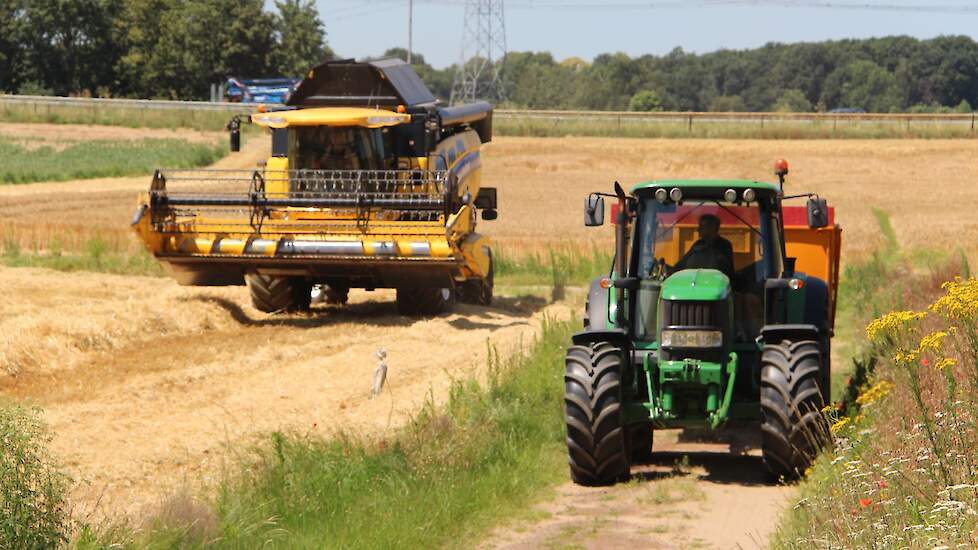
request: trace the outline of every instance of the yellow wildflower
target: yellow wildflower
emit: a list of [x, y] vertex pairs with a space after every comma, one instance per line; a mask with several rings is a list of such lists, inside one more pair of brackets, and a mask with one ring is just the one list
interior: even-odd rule
[[844, 417], [833, 424], [830, 429], [833, 434], [837, 433], [849, 424], [850, 420], [848, 417]]
[[939, 351], [945, 337], [947, 337], [948, 333], [943, 331], [939, 331], [927, 335], [922, 338], [918, 346], [918, 353], [929, 352], [935, 352]]
[[904, 351], [900, 350], [894, 355], [893, 360], [895, 363], [910, 364], [916, 363], [919, 357], [919, 352], [915, 350], [913, 351]]
[[867, 405], [877, 401], [887, 396], [896, 386], [892, 383], [886, 380], [882, 380], [859, 395], [856, 400], [857, 404], [862, 405]]
[[902, 311], [893, 311], [871, 322], [866, 328], [867, 336], [872, 340], [876, 340], [882, 337], [892, 336], [898, 333], [913, 323], [926, 317], [926, 312]]
[[942, 285], [946, 294], [932, 304], [929, 309], [934, 312], [949, 318], [973, 318], [978, 316], [978, 280], [971, 278], [964, 280], [959, 278], [955, 281], [947, 282]]
[[957, 365], [957, 360], [952, 358], [945, 357], [941, 359], [935, 364], [935, 368], [939, 370], [944, 370], [945, 368], [952, 367]]

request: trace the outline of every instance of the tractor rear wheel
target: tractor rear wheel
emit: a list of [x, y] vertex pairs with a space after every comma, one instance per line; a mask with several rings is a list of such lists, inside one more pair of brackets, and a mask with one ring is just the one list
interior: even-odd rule
[[636, 424], [628, 427], [628, 448], [629, 460], [631, 464], [642, 464], [650, 462], [652, 458], [653, 432], [653, 428], [648, 424]]
[[256, 272], [248, 272], [245, 277], [253, 306], [260, 311], [267, 313], [291, 312], [308, 310], [310, 306], [312, 285], [300, 278], [266, 275]]
[[426, 316], [437, 315], [451, 309], [455, 302], [455, 290], [450, 288], [406, 287], [397, 289], [396, 299], [398, 312], [402, 315], [417, 316]]
[[486, 277], [481, 279], [470, 279], [465, 281], [460, 287], [459, 292], [461, 302], [485, 306], [491, 305], [493, 297], [494, 279], [494, 268], [492, 256], [490, 251], [489, 256], [489, 268]]
[[629, 470], [625, 437], [621, 415], [621, 385], [622, 353], [620, 349], [606, 343], [597, 343], [589, 346], [571, 346], [568, 350], [565, 361], [565, 417], [567, 432], [566, 440], [571, 477], [576, 484], [589, 486], [608, 485], [627, 477]]
[[781, 343], [765, 345], [761, 359], [761, 381], [760, 400], [762, 416], [762, 450], [765, 463], [770, 471], [779, 478], [796, 479], [811, 465], [819, 451], [831, 444], [832, 439], [827, 421], [821, 412], [825, 404], [822, 393], [823, 375], [821, 346], [815, 341], [792, 342], [784, 339]]

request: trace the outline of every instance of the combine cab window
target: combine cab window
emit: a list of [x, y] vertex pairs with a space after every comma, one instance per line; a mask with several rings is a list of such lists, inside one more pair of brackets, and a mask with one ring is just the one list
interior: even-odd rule
[[290, 131], [290, 165], [297, 169], [364, 170], [378, 170], [395, 168], [393, 160], [389, 154], [390, 148], [389, 134], [382, 129], [371, 129], [355, 127], [296, 127]]

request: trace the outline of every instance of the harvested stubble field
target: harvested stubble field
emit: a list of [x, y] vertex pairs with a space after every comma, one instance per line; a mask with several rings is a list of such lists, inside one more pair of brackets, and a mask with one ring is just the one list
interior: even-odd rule
[[[352, 305], [341, 312], [322, 307], [309, 316], [268, 317], [250, 308], [243, 288], [209, 289], [180, 288], [168, 279], [88, 273], [59, 273], [47, 270], [0, 268], [0, 280], [6, 295], [1, 311], [0, 393], [41, 406], [55, 436], [54, 448], [80, 483], [75, 494], [81, 513], [100, 507], [100, 514], [134, 511], [218, 476], [240, 442], [251, 442], [273, 431], [379, 433], [406, 420], [429, 394], [442, 399], [452, 380], [481, 372], [490, 343], [504, 352], [535, 333], [543, 315], [570, 316], [570, 307], [531, 297], [505, 297], [491, 308], [462, 307], [454, 314], [424, 321], [396, 317], [391, 292], [353, 293]], [[878, 241], [873, 206], [889, 211], [899, 239], [910, 248], [936, 242], [960, 244], [973, 260], [978, 227], [969, 211], [976, 197], [978, 141], [818, 141], [643, 140], [600, 138], [502, 138], [485, 149], [487, 184], [499, 187], [500, 220], [481, 225], [508, 258], [610, 244], [610, 230], [585, 230], [581, 223], [581, 203], [588, 190], [608, 190], [615, 179], [627, 184], [655, 177], [737, 177], [769, 179], [771, 160], [782, 155], [793, 162], [788, 192], [814, 191], [830, 198], [845, 229], [845, 254], [850, 258], [872, 251]], [[8, 245], [45, 255], [52, 242], [65, 252], [82, 252], [93, 238], [101, 239], [110, 249], [135, 254], [141, 249], [127, 228], [137, 193], [148, 188], [148, 176], [0, 187], [0, 228]], [[380, 399], [368, 400], [375, 350], [384, 346], [390, 354], [389, 388]], [[251, 139], [242, 153], [224, 158], [216, 167], [239, 168], [254, 166], [263, 158], [265, 139]], [[923, 196], [941, 199], [921, 207]]]

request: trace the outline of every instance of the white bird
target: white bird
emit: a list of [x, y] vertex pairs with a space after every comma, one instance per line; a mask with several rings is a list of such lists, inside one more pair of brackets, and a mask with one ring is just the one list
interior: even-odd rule
[[384, 360], [387, 354], [383, 348], [380, 348], [376, 353], [379, 362], [374, 372], [371, 398], [380, 394], [383, 388], [386, 378], [388, 368]]

